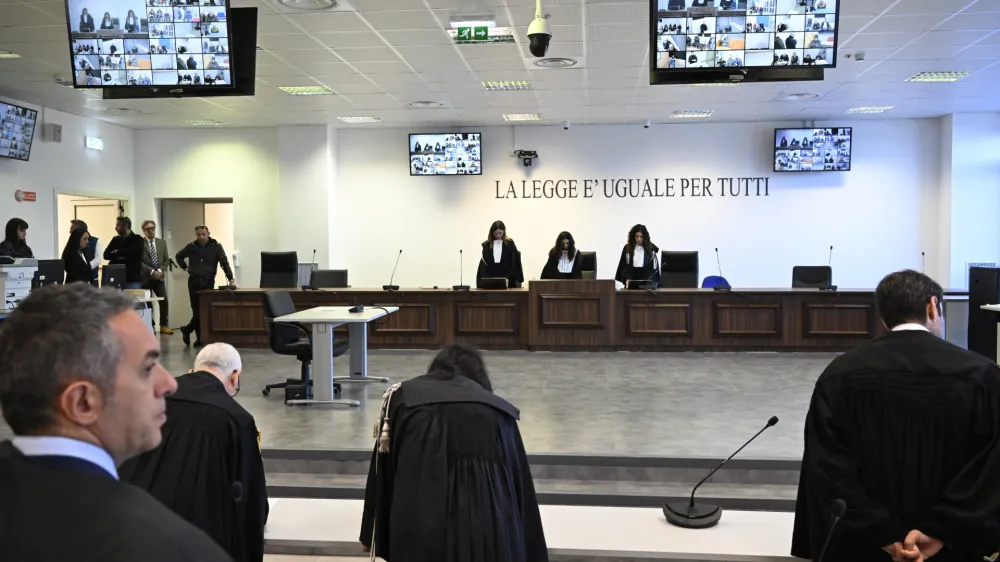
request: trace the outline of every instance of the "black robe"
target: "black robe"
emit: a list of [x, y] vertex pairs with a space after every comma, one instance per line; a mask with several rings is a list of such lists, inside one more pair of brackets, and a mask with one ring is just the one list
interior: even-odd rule
[[253, 417], [228, 395], [222, 383], [210, 373], [198, 372], [177, 377], [178, 391], [167, 398], [167, 421], [163, 428], [163, 441], [159, 447], [125, 463], [119, 470], [122, 479], [145, 489], [180, 516], [206, 532], [237, 561], [261, 561], [263, 557], [263, 533], [268, 513], [268, 506], [264, 469], [258, 443], [258, 435]]
[[508, 288], [520, 287], [523, 282], [523, 275], [520, 256], [515, 243], [512, 239], [506, 239], [502, 246], [501, 258], [498, 264], [495, 260], [493, 253], [493, 241], [489, 240], [482, 243], [482, 253], [477, 272], [477, 287], [483, 278], [495, 278], [502, 277], [508, 279]]
[[9, 441], [0, 442], [0, 560], [23, 562], [71, 561], [78, 562], [224, 562], [232, 559], [201, 531], [173, 513], [144, 491], [116, 480], [96, 465], [70, 457], [25, 457]]
[[634, 280], [643, 284], [649, 284], [659, 286], [660, 276], [658, 255], [659, 251], [658, 247], [654, 243], [649, 250], [645, 251], [643, 263], [641, 266], [637, 267], [633, 264], [632, 257], [628, 252], [628, 245], [624, 246], [621, 255], [617, 269], [615, 279], [627, 286], [627, 281]]
[[848, 509], [837, 525], [826, 555], [827, 562], [886, 562], [890, 559], [880, 548], [903, 540], [909, 531], [916, 528], [948, 545], [933, 561], [978, 560], [1000, 548], [1000, 370], [992, 361], [957, 347], [924, 331], [894, 331], [835, 359], [817, 380], [805, 425], [805, 448], [799, 485], [791, 554], [805, 559], [818, 557], [831, 524], [831, 505], [837, 498], [845, 500]]
[[438, 372], [405, 381], [389, 400], [389, 452], [374, 451], [367, 484], [360, 542], [370, 548], [374, 536], [375, 554], [388, 562], [546, 562], [548, 555], [530, 470], [517, 424], [519, 413], [512, 405], [463, 376], [443, 380]]
[[560, 273], [558, 267], [562, 252], [560, 251], [554, 256], [550, 254], [546, 264], [543, 268], [540, 279], [547, 280], [570, 279], [582, 279], [582, 272], [580, 256], [578, 250], [573, 260], [572, 269], [571, 273]]

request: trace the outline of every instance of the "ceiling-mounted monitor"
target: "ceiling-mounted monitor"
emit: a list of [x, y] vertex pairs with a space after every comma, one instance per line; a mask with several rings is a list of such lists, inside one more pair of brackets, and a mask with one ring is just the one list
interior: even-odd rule
[[445, 133], [441, 134], [409, 134], [410, 176], [449, 175], [482, 175], [481, 133]]
[[774, 145], [774, 172], [821, 172], [828, 171], [845, 172], [851, 170], [852, 148], [852, 127], [827, 127], [825, 128], [787, 128], [775, 130]]
[[19, 160], [27, 162], [30, 157], [34, 131], [36, 126], [37, 116], [37, 111], [11, 104], [0, 102], [0, 158], [6, 158]]
[[66, 0], [66, 5], [74, 88], [123, 88], [186, 87], [233, 88], [229, 0]]
[[839, 0], [650, 0], [650, 84], [678, 84], [728, 82], [822, 80], [825, 68], [835, 67], [837, 59]]

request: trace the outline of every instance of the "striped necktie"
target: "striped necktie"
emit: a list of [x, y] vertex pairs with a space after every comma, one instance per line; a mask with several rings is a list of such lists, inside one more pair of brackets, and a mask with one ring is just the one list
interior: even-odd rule
[[149, 240], [149, 247], [151, 258], [152, 263], [152, 267], [154, 271], [159, 269], [158, 257], [155, 246], [155, 239], [153, 240]]

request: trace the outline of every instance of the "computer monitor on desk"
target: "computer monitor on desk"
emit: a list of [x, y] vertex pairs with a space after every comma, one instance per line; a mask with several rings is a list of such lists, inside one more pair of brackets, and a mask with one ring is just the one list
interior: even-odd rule
[[124, 286], [126, 274], [126, 265], [104, 265], [101, 269], [101, 288], [112, 288], [122, 290]]
[[661, 286], [665, 288], [699, 288], [699, 255], [697, 251], [661, 251]]
[[37, 268], [32, 281], [32, 288], [34, 289], [53, 284], [63, 284], [64, 280], [64, 262], [60, 259], [52, 260], [38, 260]]

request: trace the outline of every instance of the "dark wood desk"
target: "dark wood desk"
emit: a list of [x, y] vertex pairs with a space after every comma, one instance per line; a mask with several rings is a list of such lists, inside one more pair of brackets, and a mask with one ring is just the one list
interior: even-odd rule
[[[884, 332], [875, 309], [872, 290], [819, 291], [814, 289], [735, 289], [730, 293], [701, 289], [664, 289], [653, 291], [617, 291], [612, 280], [579, 280], [575, 281], [531, 281], [527, 289], [459, 292], [439, 289], [405, 289], [392, 293], [376, 289], [345, 289], [312, 291], [290, 290], [296, 309], [341, 305], [393, 305], [401, 308], [383, 324], [370, 325], [369, 348], [434, 349], [450, 343], [467, 343], [484, 349], [693, 351], [845, 351]], [[203, 291], [201, 301], [202, 337], [205, 342], [224, 341], [240, 347], [268, 347], [262, 296], [264, 289], [244, 289], [233, 291]]]

